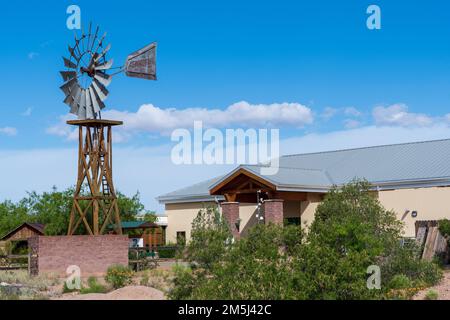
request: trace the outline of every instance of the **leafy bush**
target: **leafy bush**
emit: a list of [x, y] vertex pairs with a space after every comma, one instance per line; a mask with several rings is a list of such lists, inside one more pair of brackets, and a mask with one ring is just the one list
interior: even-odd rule
[[438, 227], [441, 234], [448, 239], [449, 237], [450, 239], [450, 220], [446, 219], [443, 219], [438, 221]]
[[437, 300], [438, 298], [438, 293], [434, 290], [430, 290], [426, 293], [425, 298], [427, 300]]
[[[364, 181], [355, 181], [341, 188], [333, 188], [317, 209], [315, 219], [307, 233], [304, 233], [300, 226], [290, 226], [283, 228], [274, 224], [264, 225], [258, 224], [250, 229], [247, 236], [238, 241], [230, 241], [231, 237], [228, 227], [214, 209], [202, 210], [194, 221], [191, 240], [184, 252], [185, 258], [190, 264], [190, 269], [181, 268], [175, 269], [174, 287], [168, 296], [173, 299], [383, 299], [398, 296], [389, 286], [415, 286], [432, 285], [440, 279], [441, 273], [435, 264], [420, 260], [413, 246], [400, 244], [402, 226], [393, 212], [385, 210], [369, 190], [369, 184]], [[367, 288], [367, 268], [372, 265], [380, 266], [382, 283], [381, 290]], [[414, 290], [408, 288], [405, 297], [409, 297]]]
[[133, 274], [134, 274], [132, 270], [129, 268], [125, 266], [121, 265], [113, 265], [108, 268], [107, 273], [105, 277], [106, 282], [107, 282], [112, 285], [113, 288], [116, 289], [126, 286], [132, 283]]
[[413, 283], [412, 282], [406, 275], [402, 274], [401, 274], [393, 277], [389, 283], [389, 288], [394, 289], [404, 289], [412, 287]]
[[157, 252], [158, 250], [159, 258], [175, 258], [178, 250], [178, 248], [173, 246], [160, 246], [162, 247], [158, 247]]
[[103, 285], [99, 283], [95, 277], [89, 277], [87, 281], [88, 283], [88, 287], [85, 287], [81, 288], [80, 292], [81, 294], [96, 293], [105, 293], [108, 291], [106, 287], [106, 286]]

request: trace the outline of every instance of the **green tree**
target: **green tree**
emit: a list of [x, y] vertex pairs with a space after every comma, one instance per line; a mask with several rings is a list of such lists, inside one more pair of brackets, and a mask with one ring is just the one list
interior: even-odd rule
[[[412, 286], [424, 285], [432, 285], [440, 279], [440, 272], [435, 264], [422, 261], [410, 245], [403, 245], [401, 239], [402, 225], [396, 218], [394, 213], [384, 209], [370, 190], [369, 184], [365, 181], [355, 181], [340, 188], [334, 187], [317, 208], [315, 219], [306, 234], [299, 226], [289, 226], [284, 228], [272, 224], [266, 225], [257, 225], [250, 229], [247, 237], [232, 243], [229, 235], [222, 232], [222, 221], [214, 211], [201, 211], [193, 224], [192, 238], [185, 250], [185, 258], [191, 264], [189, 269], [178, 268], [174, 282], [175, 286], [169, 297], [176, 299], [383, 299], [390, 296], [392, 279], [400, 275], [408, 277]], [[367, 288], [367, 268], [372, 265], [381, 267], [382, 290]]]
[[[25, 222], [38, 222], [46, 225], [45, 232], [48, 235], [63, 235], [67, 233], [68, 224], [73, 202], [74, 187], [59, 192], [54, 186], [51, 191], [42, 193], [30, 192], [23, 199], [16, 203], [9, 201], [0, 202], [0, 236], [6, 233]], [[117, 193], [119, 210], [122, 220], [133, 221], [139, 220], [144, 210], [144, 205], [141, 203], [139, 191], [130, 198], [119, 192]], [[85, 232], [83, 224], [80, 224], [78, 233], [82, 234]], [[88, 203], [82, 203], [80, 207], [84, 208]], [[147, 219], [151, 219], [151, 213], [147, 213]], [[87, 194], [86, 188], [84, 188], [82, 193]]]

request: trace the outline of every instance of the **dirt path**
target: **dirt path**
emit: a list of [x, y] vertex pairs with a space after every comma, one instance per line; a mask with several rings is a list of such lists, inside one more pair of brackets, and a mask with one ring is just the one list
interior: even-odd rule
[[163, 292], [159, 290], [150, 287], [142, 286], [126, 286], [128, 287], [121, 288], [105, 294], [66, 294], [54, 299], [57, 300], [166, 300]]
[[433, 287], [428, 288], [419, 292], [415, 295], [414, 294], [413, 300], [424, 300], [426, 295], [430, 290], [435, 290], [438, 294], [438, 300], [450, 300], [450, 270], [446, 270], [445, 272], [444, 270], [444, 276], [440, 283], [437, 285]]

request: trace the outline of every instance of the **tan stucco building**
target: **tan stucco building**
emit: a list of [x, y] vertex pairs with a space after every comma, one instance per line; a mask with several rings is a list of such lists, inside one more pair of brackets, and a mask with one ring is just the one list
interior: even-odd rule
[[302, 154], [284, 156], [279, 159], [279, 169], [277, 173], [269, 176], [261, 174], [261, 166], [243, 165], [223, 176], [206, 181], [160, 196], [158, 200], [165, 205], [165, 211], [168, 217], [167, 242], [174, 243], [181, 239], [189, 240], [192, 222], [200, 209], [210, 206], [218, 206], [224, 216], [230, 223], [235, 236], [244, 236], [250, 227], [256, 223], [258, 218], [257, 201], [262, 199], [259, 211], [265, 222], [310, 224], [313, 220], [316, 208], [331, 187], [347, 183], [355, 178], [364, 178], [370, 182], [374, 193], [385, 208], [394, 211], [399, 219], [404, 222], [404, 237], [415, 237], [415, 222], [425, 220], [437, 220], [450, 217], [450, 139], [431, 141]]

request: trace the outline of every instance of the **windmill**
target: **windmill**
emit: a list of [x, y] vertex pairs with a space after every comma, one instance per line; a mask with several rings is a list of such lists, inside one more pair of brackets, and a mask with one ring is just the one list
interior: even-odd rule
[[[127, 76], [150, 80], [156, 80], [156, 43], [152, 43], [129, 55], [124, 64], [113, 73], [108, 73], [112, 71], [113, 59], [107, 59], [112, 45], [105, 43], [106, 33], [100, 36], [98, 26], [94, 31], [90, 23], [86, 34], [82, 29], [80, 38], [75, 33], [74, 46], [68, 46], [69, 57], [63, 57], [65, 69], [60, 72], [64, 82], [60, 88], [65, 94], [64, 102], [70, 107], [70, 113], [77, 115], [78, 120], [68, 120], [67, 124], [77, 126], [79, 133], [78, 160], [78, 175], [70, 217], [68, 231], [68, 235], [74, 234], [82, 223], [89, 235], [97, 235], [105, 233], [109, 225], [113, 225], [116, 233], [121, 234], [121, 225], [116, 193], [112, 178], [112, 126], [123, 125], [122, 121], [101, 119], [101, 112], [105, 107], [104, 102], [109, 93], [107, 89], [114, 75], [124, 72]], [[87, 184], [88, 194], [83, 193], [83, 187]]]

